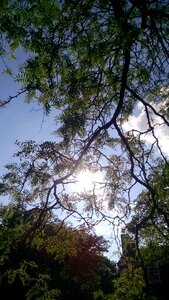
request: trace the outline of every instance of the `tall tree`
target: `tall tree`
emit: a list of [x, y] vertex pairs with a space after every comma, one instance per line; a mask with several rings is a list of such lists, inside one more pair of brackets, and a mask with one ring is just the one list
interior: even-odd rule
[[135, 202], [136, 203], [135, 207], [133, 211], [133, 216], [131, 220], [127, 225], [128, 232], [132, 234], [136, 239], [137, 243], [137, 247], [141, 246], [141, 252], [143, 252], [143, 257], [149, 261], [156, 261], [165, 263], [168, 261], [169, 247], [169, 205], [168, 201], [169, 195], [168, 185], [169, 173], [169, 168], [167, 164], [164, 164], [160, 161], [158, 161], [158, 165], [150, 172], [149, 177], [149, 182], [153, 188], [157, 198], [158, 199], [154, 202], [149, 191], [144, 191], [139, 194]]
[[[56, 109], [56, 132], [59, 143], [52, 143], [46, 142], [40, 145], [30, 142], [23, 144], [17, 155], [21, 161], [20, 165], [8, 165], [8, 174], [4, 176], [2, 187], [4, 193], [12, 194], [13, 201], [27, 205], [34, 201], [33, 205], [37, 205], [38, 212], [32, 232], [45, 220], [46, 214], [59, 208], [66, 209], [68, 215], [75, 215], [89, 225], [95, 225], [99, 220], [106, 220], [115, 225], [123, 221], [130, 212], [133, 198], [133, 191], [141, 185], [148, 192], [153, 204], [149, 216], [154, 214], [158, 205], [158, 198], [153, 184], [149, 179], [149, 175], [157, 165], [152, 156], [160, 157], [164, 164], [168, 164], [167, 156], [159, 135], [160, 128], [166, 129], [169, 124], [168, 117], [168, 78], [167, 74], [169, 58], [168, 50], [169, 40], [168, 28], [169, 24], [169, 6], [167, 0], [159, 1], [116, 0], [112, 1], [91, 0], [71, 1], [52, 1], [48, 0], [28, 1], [2, 1], [0, 16], [2, 41], [1, 46], [2, 57], [6, 54], [5, 46], [13, 51], [20, 46], [28, 55], [19, 70], [15, 80], [21, 84], [21, 90], [15, 95], [1, 102], [2, 107], [14, 98], [25, 93], [27, 101], [35, 99], [44, 106], [46, 112]], [[65, 191], [65, 187], [75, 181], [77, 172], [86, 168], [102, 172], [104, 178], [99, 184], [99, 191], [104, 190], [104, 196], [101, 192], [102, 204], [96, 190], [96, 183], [89, 196], [84, 193], [76, 195]], [[136, 115], [138, 118], [145, 117], [141, 127], [136, 126]], [[115, 212], [112, 218], [105, 208], [107, 204]], [[86, 215], [81, 214], [82, 207], [78, 208], [80, 201], [84, 203], [84, 208]], [[128, 120], [131, 124], [128, 128]]]
[[[107, 289], [103, 287], [103, 295], [113, 290], [112, 279], [116, 273], [115, 265], [103, 256], [103, 252], [107, 250], [108, 245], [103, 237], [94, 235], [91, 231], [81, 228], [81, 230], [74, 229], [69, 226], [58, 221], [54, 222], [49, 218], [41, 229], [30, 239], [28, 232], [36, 216], [36, 211], [19, 210], [10, 204], [10, 206], [2, 207], [0, 211], [1, 215], [0, 243], [0, 289], [3, 299], [12, 295], [21, 299], [68, 299], [68, 298], [89, 300], [87, 299], [94, 299], [92, 294], [102, 287], [102, 281], [107, 279], [109, 284]], [[109, 269], [109, 276], [102, 273], [103, 268], [107, 273]]]

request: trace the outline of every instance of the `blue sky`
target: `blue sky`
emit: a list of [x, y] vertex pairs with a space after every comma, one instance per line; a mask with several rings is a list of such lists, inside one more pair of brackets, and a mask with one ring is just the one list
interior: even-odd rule
[[[0, 133], [1, 147], [0, 154], [1, 152], [0, 159], [0, 165], [1, 169], [5, 162], [9, 161], [12, 155], [17, 148], [15, 144], [15, 140], [23, 141], [31, 139], [33, 140], [40, 141], [55, 139], [55, 136], [50, 133], [55, 130], [55, 126], [54, 117], [45, 117], [43, 114], [43, 110], [38, 106], [35, 103], [29, 104], [24, 103], [23, 95], [20, 99], [13, 100], [6, 108], [0, 111]], [[7, 90], [9, 88], [6, 86]]]
[[[48, 117], [44, 116], [42, 107], [35, 102], [28, 104], [24, 102], [24, 94], [14, 99], [6, 106], [7, 107], [0, 110], [0, 139], [1, 143], [0, 152], [0, 175], [2, 175], [4, 171], [3, 165], [10, 162], [13, 154], [17, 149], [15, 142], [16, 140], [23, 141], [31, 139], [36, 141], [53, 140], [56, 138], [52, 133], [55, 129], [54, 113]], [[0, 100], [7, 100], [9, 96], [13, 96], [17, 93], [19, 89], [19, 85], [14, 82], [8, 75], [4, 76], [2, 73], [4, 66], [2, 59], [0, 61], [1, 74], [0, 81]], [[5, 61], [10, 68], [10, 65], [16, 74], [18, 66], [24, 59], [23, 53], [20, 49], [16, 53], [16, 60], [11, 62], [6, 59]]]
[[[18, 99], [14, 99], [5, 109], [0, 110], [0, 138], [1, 142], [0, 153], [0, 175], [2, 175], [5, 171], [4, 165], [15, 160], [11, 157], [17, 149], [15, 142], [16, 140], [23, 141], [31, 139], [40, 142], [46, 140], [56, 140], [56, 136], [52, 134], [56, 127], [54, 119], [55, 113], [51, 114], [49, 117], [45, 117], [42, 110], [37, 104], [32, 102], [31, 104], [24, 103], [24, 96], [20, 96]], [[112, 230], [105, 222], [96, 228], [96, 232], [98, 235], [102, 235], [106, 238], [109, 239]], [[6, 80], [1, 86], [1, 98], [2, 96], [2, 90], [5, 97], [9, 94], [14, 95], [14, 90], [13, 85], [10, 81]], [[107, 254], [110, 258], [118, 260], [118, 256], [112, 253], [118, 250], [112, 246]]]
[[[16, 140], [23, 141], [31, 139], [36, 141], [53, 140], [56, 138], [52, 133], [55, 130], [54, 113], [49, 116], [51, 117], [45, 117], [42, 108], [35, 102], [28, 104], [24, 102], [24, 94], [14, 99], [5, 107], [7, 108], [0, 109], [0, 139], [1, 143], [0, 152], [0, 176], [4, 171], [3, 165], [11, 161], [12, 154], [18, 149], [15, 143]], [[1, 72], [0, 83], [0, 100], [7, 100], [9, 96], [14, 96], [19, 90], [20, 86], [14, 82], [14, 79], [10, 78], [9, 75], [3, 76], [3, 70], [6, 66], [13, 69], [14, 74], [17, 74], [19, 65], [23, 62], [26, 56], [22, 49], [19, 49], [15, 52], [16, 58], [15, 60], [9, 60], [10, 54], [5, 57], [0, 57], [0, 68]]]
[[[56, 124], [54, 119], [56, 111], [50, 114], [50, 116], [44, 116], [43, 110], [37, 103], [33, 102], [28, 104], [24, 102], [24, 95], [22, 95], [18, 98], [13, 100], [4, 108], [0, 110], [0, 138], [1, 142], [0, 153], [0, 176], [4, 174], [5, 170], [4, 165], [15, 160], [11, 157], [18, 148], [15, 144], [15, 140], [24, 141], [31, 139], [40, 142], [46, 140], [56, 140], [56, 136], [52, 133], [56, 128]], [[0, 82], [0, 92], [1, 90], [0, 99], [6, 100], [9, 95], [15, 95], [19, 87], [7, 76], [5, 78], [1, 75]], [[104, 237], [108, 239], [111, 234], [111, 228], [105, 223], [99, 225], [96, 229], [97, 235], [104, 235]], [[113, 255], [113, 253], [116, 249], [111, 247], [107, 255], [116, 259], [116, 255]]]
[[[0, 110], [0, 139], [1, 143], [0, 152], [0, 176], [5, 172], [4, 165], [8, 163], [13, 161], [12, 156], [17, 149], [15, 142], [16, 140], [23, 141], [30, 140], [34, 140], [40, 142], [47, 140], [56, 140], [56, 136], [52, 133], [56, 128], [56, 123], [54, 119], [56, 111], [51, 113], [49, 117], [44, 115], [42, 107], [35, 102], [32, 102], [28, 104], [24, 102], [24, 95], [17, 98], [12, 100], [7, 106], [7, 107]], [[1, 73], [0, 82], [0, 100], [3, 99], [4, 100], [11, 96], [15, 95], [19, 89], [19, 86], [8, 76], [4, 77]], [[142, 109], [138, 116], [132, 116], [129, 121], [130, 122], [125, 124], [126, 130], [130, 130], [132, 127], [140, 129], [143, 125], [146, 126], [145, 114]], [[169, 138], [168, 139], [169, 133], [168, 128], [165, 128], [160, 125], [157, 132], [157, 136], [160, 135], [163, 150], [168, 154]], [[24, 58], [22, 50], [18, 50], [17, 54], [17, 58], [15, 62], [10, 63], [17, 73], [17, 66], [21, 63]], [[108, 236], [111, 234], [111, 228], [105, 224], [103, 224], [98, 227], [98, 234], [102, 234]], [[1, 59], [0, 64], [1, 72], [3, 68], [3, 63]], [[152, 141], [148, 135], [145, 137], [147, 138], [146, 142]], [[138, 187], [133, 191], [134, 195]]]

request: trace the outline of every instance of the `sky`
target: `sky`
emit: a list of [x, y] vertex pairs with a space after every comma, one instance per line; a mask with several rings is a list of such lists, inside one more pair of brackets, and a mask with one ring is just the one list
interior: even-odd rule
[[[55, 140], [56, 138], [52, 133], [55, 128], [54, 114], [47, 118], [43, 113], [42, 109], [34, 103], [28, 104], [24, 103], [23, 95], [18, 99], [13, 100], [5, 109], [0, 110], [0, 137], [1, 143], [0, 154], [1, 152], [0, 158], [0, 162], [1, 174], [4, 165], [12, 159], [13, 153], [17, 150], [17, 146], [15, 145], [15, 141], [18, 140], [22, 142], [26, 140], [33, 140], [41, 142], [47, 140]], [[5, 89], [9, 90], [7, 84]]]
[[[14, 144], [16, 140], [23, 142], [30, 139], [39, 142], [47, 140], [51, 140], [56, 141], [56, 136], [52, 133], [56, 129], [55, 122], [55, 113], [51, 113], [49, 117], [44, 116], [43, 109], [34, 102], [28, 104], [24, 102], [24, 95], [21, 95], [19, 98], [15, 99], [11, 102], [4, 108], [0, 110], [0, 138], [1, 142], [0, 153], [0, 177], [5, 173], [5, 164], [9, 163], [14, 161], [13, 155], [18, 149], [17, 145]], [[14, 95], [16, 91], [16, 88], [14, 84], [9, 78], [5, 78], [5, 79], [1, 77], [0, 82], [1, 99], [7, 99], [7, 95]], [[96, 229], [96, 234], [104, 236], [109, 241], [113, 233], [112, 228], [105, 223], [102, 222]], [[115, 244], [109, 248], [108, 253], [104, 253], [111, 259], [114, 260], [118, 260], [119, 256], [119, 252], [117, 255], [117, 249]]]
[[[154, 132], [159, 141], [159, 145], [164, 154], [169, 157], [169, 128], [168, 126], [163, 124], [162, 120], [158, 116], [153, 113], [151, 113], [151, 123], [153, 127], [154, 125]], [[129, 117], [128, 121], [124, 125], [125, 130], [127, 131], [133, 129], [143, 132], [147, 130], [148, 126], [146, 114], [143, 106], [140, 102], [137, 106], [137, 110], [139, 111], [138, 115], [133, 115]], [[149, 133], [142, 136], [142, 137], [147, 144], [152, 144], [155, 140], [152, 135], [152, 134]], [[160, 107], [159, 104], [153, 103], [151, 103], [152, 107], [158, 111]]]
[[[46, 140], [55, 140], [56, 138], [52, 133], [55, 129], [54, 113], [50, 113], [50, 117], [45, 117], [42, 107], [35, 102], [27, 103], [24, 100], [24, 94], [23, 94], [17, 98], [15, 98], [4, 108], [0, 110], [0, 139], [1, 143], [0, 152], [0, 176], [4, 171], [4, 164], [8, 163], [11, 160], [12, 156], [17, 149], [15, 142], [17, 140], [21, 141], [30, 140], [34, 140], [40, 142]], [[16, 54], [16, 58], [14, 61], [10, 61], [6, 58], [0, 58], [0, 68], [1, 72], [0, 83], [0, 100], [7, 100], [9, 96], [13, 96], [17, 94], [20, 86], [8, 75], [5, 76], [2, 74], [4, 66], [4, 61], [7, 66], [12, 68], [15, 74], [17, 74], [18, 66], [25, 60], [25, 56], [22, 50], [18, 49], [15, 54]]]
[[[23, 142], [27, 140], [34, 140], [40, 142], [47, 140], [56, 141], [56, 136], [52, 133], [56, 130], [55, 114], [56, 112], [51, 113], [49, 116], [45, 116], [42, 107], [35, 102], [27, 103], [24, 100], [24, 95], [22, 95], [17, 98], [12, 100], [6, 107], [0, 110], [0, 139], [1, 143], [0, 150], [0, 177], [5, 173], [5, 164], [7, 164], [14, 161], [13, 154], [19, 149], [15, 143], [16, 140]], [[9, 95], [12, 96], [16, 94], [19, 88], [19, 86], [7, 75], [4, 77], [1, 73], [0, 82], [0, 100], [7, 100]], [[111, 228], [106, 223], [101, 223], [96, 229], [96, 233], [99, 235], [103, 235], [107, 240], [111, 235]], [[110, 258], [114, 259], [118, 259], [118, 256], [113, 252], [117, 250], [112, 246], [107, 254]], [[21, 63], [23, 57], [21, 52], [19, 51], [18, 59], [12, 65], [16, 72], [17, 68], [17, 64]], [[1, 71], [3, 67], [2, 60], [0, 63]]]
[[[28, 140], [33, 140], [40, 142], [47, 140], [56, 140], [56, 136], [52, 133], [56, 129], [55, 112], [52, 112], [48, 117], [44, 115], [42, 107], [35, 102], [32, 102], [28, 104], [24, 102], [24, 95], [22, 95], [17, 98], [12, 100], [6, 107], [0, 110], [0, 139], [1, 143], [0, 152], [0, 177], [5, 171], [4, 165], [13, 161], [12, 156], [17, 149], [18, 149], [14, 142], [18, 140], [21, 142]], [[6, 100], [10, 94], [11, 97], [17, 93], [19, 87], [7, 74], [5, 77], [1, 74], [0, 81], [0, 99]], [[141, 112], [136, 116], [131, 116], [125, 126], [126, 131], [133, 128], [143, 131], [146, 127], [145, 113], [141, 106], [137, 109]], [[167, 154], [169, 154], [169, 128], [161, 125], [156, 126], [156, 133], [158, 137], [160, 137], [162, 150]], [[107, 237], [111, 235], [111, 228], [102, 223], [95, 232], [100, 235]], [[23, 61], [24, 57], [22, 50], [18, 50], [17, 54], [17, 58], [14, 63], [8, 62], [17, 72], [17, 66]], [[152, 142], [151, 137], [146, 134], [145, 139], [146, 142]], [[158, 117], [154, 117], [154, 123], [159, 123]], [[0, 61], [0, 66], [2, 71], [4, 65], [2, 61]]]

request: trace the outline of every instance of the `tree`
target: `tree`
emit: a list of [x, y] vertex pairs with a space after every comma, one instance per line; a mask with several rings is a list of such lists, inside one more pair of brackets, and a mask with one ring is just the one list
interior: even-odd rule
[[[32, 142], [22, 144], [17, 156], [21, 161], [19, 165], [7, 165], [9, 172], [4, 176], [2, 185], [3, 193], [12, 195], [12, 200], [19, 205], [36, 205], [37, 211], [34, 222], [29, 234], [33, 236], [45, 219], [48, 214], [59, 209], [67, 211], [66, 217], [73, 216], [78, 217], [82, 223], [92, 226], [96, 224], [101, 220], [106, 220], [115, 226], [124, 222], [131, 209], [133, 190], [141, 185], [147, 192], [153, 203], [148, 218], [157, 213], [158, 199], [154, 185], [149, 179], [149, 175], [157, 168], [154, 156], [160, 157], [163, 164], [168, 164], [167, 156], [162, 146], [158, 132], [159, 128], [165, 128], [169, 125], [168, 116], [168, 79], [167, 72], [169, 57], [168, 50], [169, 38], [168, 34], [169, 12], [168, 1], [161, 1], [111, 0], [104, 2], [99, 0], [63, 1], [52, 1], [47, 0], [33, 1], [3, 1], [0, 14], [1, 34], [5, 41], [1, 43], [2, 56], [7, 55], [6, 44], [12, 53], [19, 45], [29, 56], [19, 70], [15, 80], [21, 84], [21, 90], [15, 95], [1, 102], [2, 107], [21, 94], [25, 94], [28, 102], [34, 99], [41, 103], [47, 113], [51, 110], [56, 110], [57, 127], [56, 132], [59, 138], [57, 143], [46, 142], [39, 145]], [[75, 181], [77, 172], [84, 168], [101, 171], [104, 177], [100, 185], [100, 189], [104, 190], [104, 194], [102, 204], [96, 192], [96, 183], [90, 195], [75, 195], [69, 192], [65, 192], [68, 185]], [[145, 123], [141, 129], [133, 125], [128, 131], [127, 122], [133, 120], [133, 116], [137, 115], [140, 108], [144, 113]], [[84, 216], [79, 209], [79, 202], [83, 202]], [[107, 211], [111, 209], [118, 212], [112, 216]], [[143, 218], [139, 225], [143, 227], [146, 220]], [[109, 209], [102, 209], [107, 205]]]
[[103, 293], [108, 295], [113, 293], [114, 291], [114, 285], [112, 284], [115, 278], [116, 279], [118, 274], [118, 270], [117, 265], [115, 262], [111, 261], [106, 257], [103, 257], [99, 272], [101, 279], [101, 283], [100, 290], [104, 292]]
[[138, 245], [140, 243], [143, 252], [144, 247], [148, 254], [143, 256], [145, 259], [146, 255], [148, 260], [153, 260], [159, 261], [163, 260], [168, 260], [167, 256], [168, 250], [168, 227], [169, 229], [168, 200], [169, 195], [168, 188], [168, 178], [169, 172], [168, 164], [162, 162], [158, 160], [157, 166], [153, 168], [149, 175], [148, 179], [153, 189], [156, 196], [156, 201], [151, 197], [151, 193], [147, 191], [142, 191], [138, 196], [135, 202], [134, 213], [131, 221], [127, 225], [128, 232], [132, 233], [136, 240]]
[[156, 298], [161, 297], [168, 299], [168, 289], [167, 276], [169, 265], [168, 263], [169, 259], [169, 250], [168, 227], [168, 165], [159, 160], [156, 166], [149, 174], [149, 181], [155, 192], [158, 201], [154, 202], [150, 193], [146, 191], [142, 191], [136, 199], [132, 220], [126, 225], [126, 230], [130, 236], [130, 238], [134, 243], [137, 250], [137, 262], [136, 267], [141, 266], [144, 273], [144, 277], [146, 281], [147, 293]]
[[143, 299], [147, 299], [146, 296], [144, 289], [145, 289], [145, 283], [143, 273], [141, 268], [139, 268], [134, 270], [132, 269], [127, 269], [123, 271], [123, 272], [119, 278], [115, 280], [115, 292], [109, 299], [113, 300], [128, 299], [132, 300]]
[[[30, 235], [26, 234], [33, 222], [34, 215], [34, 211], [18, 210], [10, 205], [1, 209], [1, 223], [0, 236], [1, 244], [0, 248], [1, 266], [1, 275], [0, 291], [6, 297], [12, 294], [15, 296], [19, 294], [20, 299], [67, 299], [73, 297], [73, 299], [93, 299], [93, 294], [101, 285], [101, 281], [103, 277], [100, 268], [106, 267], [105, 261], [109, 260], [103, 257], [103, 253], [107, 248], [107, 244], [103, 237], [97, 236], [85, 229], [77, 230], [58, 222], [54, 223], [48, 218], [47, 222], [34, 236], [30, 241]], [[115, 264], [111, 271], [112, 277], [115, 273]]]

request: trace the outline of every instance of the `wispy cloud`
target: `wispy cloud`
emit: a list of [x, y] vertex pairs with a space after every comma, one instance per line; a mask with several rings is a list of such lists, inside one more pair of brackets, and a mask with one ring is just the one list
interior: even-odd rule
[[[141, 138], [146, 142], [150, 144], [154, 143], [156, 138], [157, 140], [158, 138], [158, 142], [161, 149], [163, 153], [169, 156], [169, 128], [160, 117], [156, 115], [151, 111], [149, 111], [150, 120], [151, 126], [155, 129], [152, 131], [148, 131], [149, 125], [144, 106], [141, 104], [139, 104], [136, 109], [136, 114], [131, 116], [123, 125], [124, 132], [125, 131], [127, 131], [136, 130], [143, 133], [146, 132], [146, 133], [141, 135]], [[153, 108], [158, 112], [160, 109], [160, 105], [158, 104], [152, 103]], [[154, 137], [153, 135], [154, 132]]]

